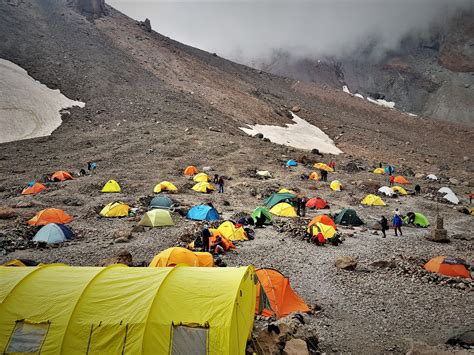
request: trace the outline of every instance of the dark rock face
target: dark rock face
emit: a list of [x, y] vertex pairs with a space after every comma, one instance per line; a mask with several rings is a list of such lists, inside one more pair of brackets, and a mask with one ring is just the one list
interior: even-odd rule
[[82, 13], [86, 16], [92, 18], [98, 18], [107, 15], [106, 5], [105, 4], [105, 0], [75, 0], [75, 4], [78, 9]]

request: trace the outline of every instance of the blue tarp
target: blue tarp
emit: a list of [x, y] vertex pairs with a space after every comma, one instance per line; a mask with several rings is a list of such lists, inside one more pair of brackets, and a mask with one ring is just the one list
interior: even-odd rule
[[291, 159], [292, 160], [288, 160], [286, 164], [288, 167], [291, 166], [296, 166], [298, 165], [296, 161]]

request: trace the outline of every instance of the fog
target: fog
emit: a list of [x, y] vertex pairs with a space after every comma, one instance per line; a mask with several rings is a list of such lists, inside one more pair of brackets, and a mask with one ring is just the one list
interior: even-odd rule
[[124, 0], [107, 0], [109, 4], [131, 17], [138, 20], [149, 18], [154, 30], [183, 43], [215, 53], [226, 58], [248, 64], [267, 59], [276, 51], [289, 52], [293, 58], [311, 58], [316, 59], [328, 56], [336, 57], [349, 54], [354, 50], [372, 44], [372, 55], [380, 55], [399, 46], [401, 39], [412, 33], [422, 37], [427, 36], [428, 30], [434, 25], [441, 25], [451, 16], [461, 9], [474, 8], [474, 1], [470, 0], [311, 0], [304, 1], [294, 0], [281, 1], [261, 0], [244, 1], [226, 0], [205, 1], [191, 0], [172, 1], [148, 0], [137, 1]]

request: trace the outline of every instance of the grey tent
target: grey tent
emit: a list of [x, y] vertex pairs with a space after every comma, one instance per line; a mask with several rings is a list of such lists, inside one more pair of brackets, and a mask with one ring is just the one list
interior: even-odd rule
[[171, 199], [170, 199], [166, 196], [159, 195], [159, 196], [154, 197], [151, 201], [149, 207], [149, 209], [156, 209], [154, 208], [163, 209], [170, 209], [173, 205], [173, 203]]

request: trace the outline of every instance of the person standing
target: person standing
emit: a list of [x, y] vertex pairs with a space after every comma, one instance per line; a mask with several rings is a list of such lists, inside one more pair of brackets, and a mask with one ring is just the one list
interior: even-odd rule
[[306, 211], [306, 206], [307, 200], [305, 196], [304, 195], [301, 199], [301, 216], [304, 217], [305, 217]]
[[415, 187], [415, 195], [419, 195], [421, 192], [421, 187], [418, 183]]
[[202, 236], [202, 248], [203, 252], [209, 252], [209, 238], [211, 237], [211, 233], [209, 230], [207, 224], [203, 229], [201, 234]]
[[388, 223], [388, 221], [385, 216], [381, 216], [380, 225], [381, 223], [383, 238], [386, 238], [386, 231], [389, 230]]
[[393, 175], [390, 175], [389, 178], [389, 186], [393, 186], [395, 181], [395, 179]]
[[296, 200], [297, 214], [297, 215], [301, 217], [301, 198], [299, 195]]
[[[398, 236], [397, 231], [400, 233], [400, 236], [404, 235], [402, 233], [401, 227], [403, 223], [403, 222], [399, 213], [395, 213], [393, 217], [392, 222], [395, 234], [395, 236]], [[398, 211], [398, 209], [395, 210]]]
[[220, 193], [224, 193], [224, 180], [222, 176], [219, 176], [217, 183], [218, 185], [218, 192]]

